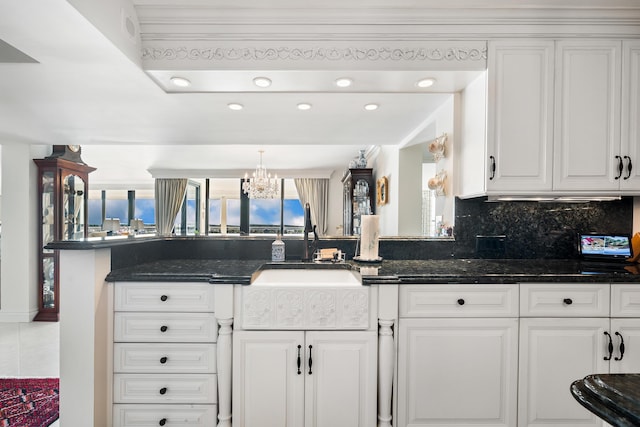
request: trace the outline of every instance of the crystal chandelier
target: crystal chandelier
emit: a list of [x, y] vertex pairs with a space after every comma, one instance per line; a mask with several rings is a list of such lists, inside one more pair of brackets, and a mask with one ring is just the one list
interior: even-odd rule
[[260, 156], [260, 162], [255, 171], [251, 179], [248, 178], [248, 174], [245, 173], [245, 175], [242, 187], [243, 192], [251, 199], [264, 199], [277, 198], [279, 195], [279, 189], [277, 175], [272, 178], [262, 163], [263, 150], [259, 150]]

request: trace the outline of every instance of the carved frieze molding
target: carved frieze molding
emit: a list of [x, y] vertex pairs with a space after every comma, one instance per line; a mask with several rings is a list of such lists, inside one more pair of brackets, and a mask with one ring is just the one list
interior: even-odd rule
[[271, 47], [198, 47], [190, 48], [185, 46], [175, 47], [144, 47], [142, 51], [142, 61], [283, 61], [311, 61], [315, 62], [332, 61], [367, 62], [389, 61], [428, 62], [448, 62], [487, 61], [487, 49], [485, 45], [478, 47], [461, 47], [457, 46], [429, 48], [425, 47], [407, 47], [403, 48], [387, 47], [306, 47], [279, 46]]
[[272, 329], [293, 330], [316, 329], [326, 330], [339, 329], [365, 329], [369, 328], [370, 294], [368, 288], [348, 289], [329, 287], [319, 288], [292, 287], [288, 288], [262, 289], [247, 287], [242, 289], [242, 327], [250, 329]]

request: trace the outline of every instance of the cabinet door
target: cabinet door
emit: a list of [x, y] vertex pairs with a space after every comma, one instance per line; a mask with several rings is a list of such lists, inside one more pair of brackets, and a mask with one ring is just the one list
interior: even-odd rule
[[603, 422], [593, 414], [582, 407], [572, 396], [569, 390], [571, 382], [594, 373], [608, 373], [610, 363], [603, 358], [609, 354], [605, 351], [608, 341], [604, 332], [609, 330], [609, 318], [537, 318], [522, 318], [520, 322], [519, 409], [518, 427], [533, 426], [602, 426]]
[[515, 193], [531, 191], [547, 191], [552, 189], [553, 121], [553, 97], [554, 43], [550, 41], [516, 41], [502, 42], [489, 43], [489, 59], [488, 102], [489, 107], [487, 148], [489, 176], [487, 182], [488, 193], [494, 191]]
[[[640, 117], [640, 41], [623, 41], [623, 50], [622, 95], [622, 116], [621, 139], [621, 149], [620, 153], [625, 161], [625, 170], [621, 182], [621, 188], [624, 190], [636, 190], [640, 189], [640, 178], [638, 172], [640, 165], [640, 122], [637, 117]], [[629, 168], [629, 164], [635, 167]], [[628, 159], [623, 157], [628, 155]]]
[[300, 346], [300, 358], [304, 357], [304, 332], [298, 331], [235, 331], [233, 342], [233, 375], [232, 410], [234, 427], [255, 427], [274, 426], [301, 427], [304, 422], [304, 366], [301, 366], [299, 375], [297, 366], [299, 346]]
[[612, 360], [610, 362], [610, 373], [636, 373], [640, 372], [640, 319], [611, 319], [611, 327], [610, 331], [614, 345], [614, 352]]
[[621, 43], [616, 41], [560, 41], [556, 47], [556, 81], [557, 85], [555, 110], [556, 114], [554, 141], [554, 190], [618, 190], [620, 173], [618, 169], [620, 152], [620, 137]]
[[488, 318], [484, 319], [401, 319], [399, 334], [398, 387], [398, 426], [468, 426], [473, 425], [516, 426], [517, 394], [517, 349], [518, 320], [514, 318]]
[[376, 425], [377, 409], [377, 336], [375, 332], [344, 332], [307, 332], [305, 348], [305, 421], [305, 427], [368, 427]]

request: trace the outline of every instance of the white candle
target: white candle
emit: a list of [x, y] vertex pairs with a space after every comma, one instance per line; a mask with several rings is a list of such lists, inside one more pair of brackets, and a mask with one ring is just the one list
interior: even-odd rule
[[360, 258], [364, 260], [378, 260], [379, 233], [379, 215], [361, 215], [361, 227]]

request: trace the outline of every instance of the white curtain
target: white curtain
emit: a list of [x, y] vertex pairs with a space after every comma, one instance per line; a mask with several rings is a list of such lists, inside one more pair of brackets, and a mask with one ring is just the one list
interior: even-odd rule
[[156, 222], [157, 234], [163, 236], [171, 235], [174, 225], [176, 216], [179, 212], [185, 196], [187, 185], [187, 179], [175, 179], [157, 178], [155, 181], [155, 200]]
[[328, 203], [329, 179], [298, 178], [293, 180], [303, 207], [309, 202], [311, 213], [311, 223], [317, 225], [317, 231], [319, 235], [325, 235], [327, 231], [328, 213]]

